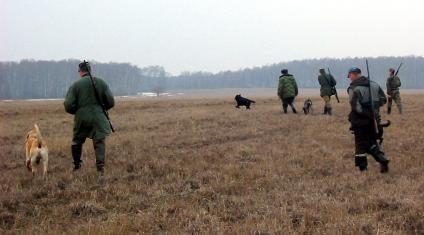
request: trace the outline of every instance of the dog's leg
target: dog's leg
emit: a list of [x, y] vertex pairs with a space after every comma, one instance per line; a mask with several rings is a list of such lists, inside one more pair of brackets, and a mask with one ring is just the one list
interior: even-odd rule
[[27, 170], [31, 172], [32, 171], [31, 162], [31, 161], [27, 159], [25, 165], [26, 163], [26, 166]]
[[48, 169], [48, 150], [44, 148], [40, 150], [41, 162], [42, 160], [43, 168], [43, 175], [44, 179], [47, 179]]
[[43, 159], [43, 175], [44, 179], [47, 179], [48, 171], [48, 158], [46, 154], [45, 157]]
[[33, 170], [31, 168], [31, 158], [30, 151], [28, 147], [26, 147], [26, 152], [25, 150], [26, 154], [26, 159], [25, 164], [28, 171], [29, 171]]
[[30, 161], [31, 169], [33, 177], [35, 176], [37, 169], [38, 166], [37, 161], [38, 154], [40, 154], [39, 151], [32, 151], [30, 154], [31, 158]]

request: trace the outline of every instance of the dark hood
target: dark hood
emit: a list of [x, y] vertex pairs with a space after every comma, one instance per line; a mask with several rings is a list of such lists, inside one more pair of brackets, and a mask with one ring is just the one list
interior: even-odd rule
[[350, 86], [352, 87], [353, 85], [353, 87], [360, 86], [364, 86], [369, 87], [369, 85], [370, 83], [368, 78], [364, 76], [361, 76], [361, 77], [351, 82]]

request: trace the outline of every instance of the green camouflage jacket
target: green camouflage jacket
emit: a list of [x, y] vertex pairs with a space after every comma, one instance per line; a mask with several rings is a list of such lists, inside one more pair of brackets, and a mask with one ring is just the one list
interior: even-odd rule
[[392, 76], [388, 78], [387, 79], [386, 85], [387, 89], [387, 92], [389, 95], [394, 92], [399, 91], [399, 89], [401, 86], [401, 82], [399, 77], [397, 76]]
[[[74, 114], [74, 124], [73, 133], [75, 137], [98, 139], [104, 138], [112, 132], [108, 121], [96, 99], [93, 87], [89, 76], [84, 76], [72, 84], [65, 97], [64, 106], [67, 113]], [[111, 109], [114, 105], [114, 98], [111, 91], [106, 83], [101, 78], [94, 78], [96, 87], [101, 100], [104, 104], [107, 110]]]
[[330, 74], [324, 74], [326, 73], [319, 75], [318, 80], [321, 87], [320, 91], [320, 95], [323, 97], [324, 96], [330, 96], [334, 95], [334, 89], [333, 89], [336, 85], [337, 83], [333, 76]]
[[280, 76], [279, 80], [278, 91], [278, 96], [282, 99], [290, 98], [295, 97], [298, 95], [298, 88], [297, 84], [293, 75], [287, 74], [288, 75], [284, 75]]

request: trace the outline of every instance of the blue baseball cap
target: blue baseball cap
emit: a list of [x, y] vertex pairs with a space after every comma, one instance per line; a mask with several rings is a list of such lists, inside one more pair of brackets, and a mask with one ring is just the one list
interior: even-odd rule
[[360, 69], [356, 67], [353, 67], [349, 69], [348, 76], [346, 77], [349, 77], [349, 74], [354, 73], [360, 74], [361, 73], [361, 69]]

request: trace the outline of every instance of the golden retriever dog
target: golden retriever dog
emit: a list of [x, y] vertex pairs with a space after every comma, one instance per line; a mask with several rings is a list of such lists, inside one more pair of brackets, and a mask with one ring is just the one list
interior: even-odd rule
[[46, 141], [43, 138], [37, 124], [34, 124], [34, 128], [28, 133], [25, 144], [26, 156], [26, 166], [28, 170], [32, 172], [33, 177], [37, 171], [37, 169], [42, 163], [43, 167], [43, 175], [45, 179], [47, 177], [48, 163], [48, 150]]

